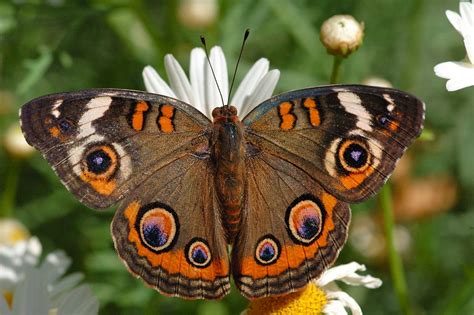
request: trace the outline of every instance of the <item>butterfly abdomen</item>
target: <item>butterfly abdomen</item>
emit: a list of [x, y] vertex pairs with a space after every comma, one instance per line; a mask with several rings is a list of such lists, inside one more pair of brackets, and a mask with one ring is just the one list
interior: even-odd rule
[[218, 109], [213, 113], [214, 117], [213, 156], [216, 168], [216, 172], [215, 183], [218, 197], [222, 212], [222, 219], [226, 232], [227, 242], [232, 243], [234, 238], [238, 231], [241, 219], [241, 209], [244, 191], [244, 159], [245, 153], [243, 139], [242, 125], [232, 107], [223, 107]]

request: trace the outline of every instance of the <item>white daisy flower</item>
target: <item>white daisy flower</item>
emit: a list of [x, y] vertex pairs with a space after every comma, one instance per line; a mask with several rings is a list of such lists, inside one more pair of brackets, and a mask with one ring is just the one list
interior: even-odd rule
[[357, 286], [363, 286], [372, 289], [380, 287], [383, 284], [381, 280], [370, 275], [359, 275], [357, 272], [366, 270], [366, 267], [356, 262], [352, 262], [347, 264], [336, 266], [325, 271], [321, 277], [315, 281], [315, 284], [325, 292], [327, 299], [327, 303], [323, 309], [323, 314], [334, 315], [348, 314], [345, 309], [350, 308], [352, 315], [357, 315], [362, 314], [362, 310], [356, 301], [349, 295], [340, 289], [336, 283], [336, 280], [341, 281], [347, 284]]
[[454, 91], [474, 85], [474, 0], [471, 2], [461, 2], [459, 6], [460, 8], [460, 14], [452, 11], [446, 11], [446, 15], [448, 19], [457, 31], [463, 36], [465, 48], [467, 52], [467, 56], [465, 61], [450, 61], [438, 64], [434, 68], [435, 74], [442, 78], [448, 79], [446, 85], [447, 91]]
[[190, 55], [190, 68], [189, 79], [175, 58], [171, 54], [165, 55], [164, 62], [170, 85], [170, 87], [151, 66], [144, 67], [143, 76], [147, 91], [175, 98], [187, 103], [195, 107], [211, 119], [211, 115], [213, 108], [222, 106], [222, 103], [235, 106], [238, 111], [239, 117], [243, 118], [257, 105], [271, 96], [278, 81], [280, 72], [276, 69], [269, 71], [269, 61], [263, 57], [255, 63], [246, 75], [229, 103], [228, 102], [229, 84], [227, 66], [224, 54], [220, 47], [216, 46], [211, 49], [209, 58], [222, 94], [222, 100], [205, 55], [204, 48], [194, 48]]
[[62, 277], [72, 261], [61, 251], [56, 251], [47, 255], [42, 263], [37, 266], [42, 249], [40, 243], [35, 236], [25, 241], [18, 242], [11, 246], [0, 245], [0, 314], [4, 315], [23, 314], [73, 314], [82, 315], [97, 314], [99, 305], [96, 299], [87, 285], [78, 285], [83, 276], [77, 273]]
[[302, 290], [282, 296], [259, 299], [251, 301], [249, 307], [242, 314], [250, 315], [257, 314], [261, 315], [296, 314], [316, 314], [339, 315], [348, 315], [347, 309], [349, 309], [352, 315], [361, 315], [362, 311], [356, 300], [337, 286], [336, 281], [341, 281], [347, 284], [357, 286], [361, 285], [368, 288], [377, 288], [382, 285], [382, 281], [369, 275], [361, 275], [357, 273], [365, 270], [365, 266], [352, 261], [351, 263], [334, 267], [327, 270], [322, 274], [320, 278], [310, 283]]

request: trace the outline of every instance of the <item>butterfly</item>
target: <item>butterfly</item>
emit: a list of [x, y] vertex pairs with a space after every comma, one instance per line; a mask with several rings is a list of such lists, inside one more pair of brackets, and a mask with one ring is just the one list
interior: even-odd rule
[[275, 96], [263, 102], [244, 117], [239, 117], [235, 107], [227, 105], [213, 109], [213, 122], [192, 106], [173, 98], [144, 92], [116, 89], [96, 89], [49, 95], [32, 100], [21, 108], [21, 125], [26, 140], [41, 152], [65, 185], [82, 203], [92, 208], [106, 208], [121, 201], [110, 226], [116, 251], [131, 273], [162, 294], [192, 299], [220, 299], [229, 292], [231, 274], [239, 291], [249, 299], [285, 294], [300, 289], [332, 265], [346, 241], [351, 215], [349, 204], [365, 200], [379, 189], [391, 174], [397, 161], [422, 130], [424, 118], [424, 102], [400, 90], [358, 85], [336, 85], [302, 89]]

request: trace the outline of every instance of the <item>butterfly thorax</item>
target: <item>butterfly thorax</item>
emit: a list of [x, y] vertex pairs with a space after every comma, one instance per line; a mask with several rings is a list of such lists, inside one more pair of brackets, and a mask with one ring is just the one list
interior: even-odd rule
[[237, 115], [237, 109], [233, 106], [225, 106], [214, 109], [212, 114], [214, 121], [212, 149], [212, 154], [216, 169], [215, 184], [216, 184], [217, 194], [222, 211], [222, 219], [226, 233], [228, 243], [232, 243], [239, 227], [241, 215], [241, 209], [244, 192], [244, 159], [245, 153], [242, 124]]

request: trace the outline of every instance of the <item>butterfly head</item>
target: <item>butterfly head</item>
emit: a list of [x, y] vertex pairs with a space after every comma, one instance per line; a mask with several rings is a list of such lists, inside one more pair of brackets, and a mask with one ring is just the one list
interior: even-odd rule
[[212, 115], [214, 123], [221, 122], [238, 122], [239, 120], [237, 113], [237, 108], [234, 106], [230, 105], [226, 105], [221, 107], [217, 107], [212, 111]]

